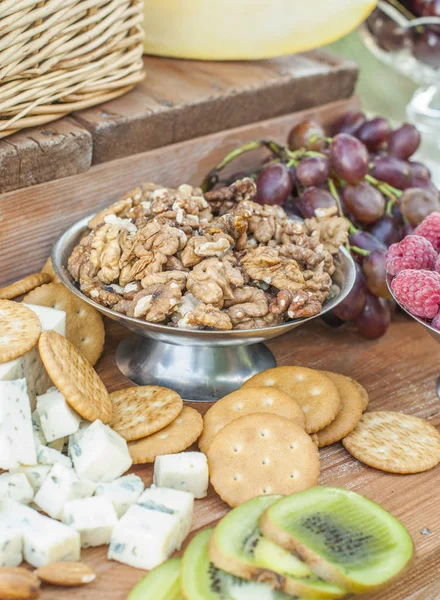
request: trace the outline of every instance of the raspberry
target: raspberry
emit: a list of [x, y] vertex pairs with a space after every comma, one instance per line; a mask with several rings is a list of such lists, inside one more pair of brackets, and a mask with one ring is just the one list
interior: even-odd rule
[[431, 323], [431, 326], [438, 330], [440, 330], [440, 310], [435, 316]]
[[440, 212], [433, 212], [424, 219], [420, 225], [415, 229], [414, 234], [421, 236], [430, 241], [433, 246], [437, 252], [440, 252]]
[[440, 273], [440, 255], [439, 255], [435, 264], [434, 270], [439, 273]]
[[409, 235], [400, 242], [391, 245], [386, 255], [385, 262], [387, 272], [392, 275], [396, 275], [401, 271], [405, 269], [426, 269], [433, 270], [437, 259], [437, 253], [430, 242], [424, 238], [418, 235]]
[[407, 311], [416, 316], [431, 319], [435, 317], [439, 310], [440, 298], [440, 274], [432, 271], [408, 269], [400, 272], [393, 280], [391, 286], [393, 292], [397, 300]]

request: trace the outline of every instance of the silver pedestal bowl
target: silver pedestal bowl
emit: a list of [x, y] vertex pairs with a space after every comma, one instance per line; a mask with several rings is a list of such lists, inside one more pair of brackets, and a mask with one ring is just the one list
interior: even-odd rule
[[[197, 401], [214, 401], [239, 388], [246, 379], [263, 370], [276, 366], [275, 358], [263, 342], [281, 335], [317, 317], [293, 320], [281, 325], [249, 330], [225, 331], [210, 331], [181, 329], [147, 322], [118, 313], [95, 302], [80, 292], [66, 268], [68, 258], [85, 231], [91, 215], [71, 226], [55, 243], [52, 255], [53, 267], [60, 279], [72, 292], [111, 319], [120, 323], [136, 334], [122, 341], [117, 348], [115, 360], [118, 367], [127, 378], [139, 385], [160, 385], [174, 389], [186, 400]], [[336, 260], [336, 272], [333, 278], [341, 290], [326, 302], [321, 315], [331, 310], [344, 299], [351, 289], [355, 278], [355, 266], [348, 250], [342, 249]]]

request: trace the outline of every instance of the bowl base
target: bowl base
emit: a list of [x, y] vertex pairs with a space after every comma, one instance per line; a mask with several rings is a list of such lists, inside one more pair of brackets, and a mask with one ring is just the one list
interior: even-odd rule
[[116, 351], [116, 365], [127, 378], [139, 385], [159, 385], [176, 390], [184, 400], [200, 402], [207, 401], [212, 402], [236, 390], [250, 377], [266, 369], [276, 367], [276, 361], [271, 351], [262, 343], [243, 346], [215, 347], [209, 346], [182, 346], [170, 344], [134, 335], [121, 342]]

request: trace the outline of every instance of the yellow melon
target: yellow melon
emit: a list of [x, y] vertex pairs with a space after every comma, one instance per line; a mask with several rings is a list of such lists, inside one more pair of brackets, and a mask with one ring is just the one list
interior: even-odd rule
[[374, 8], [377, 0], [145, 0], [145, 18], [144, 27], [146, 34], [145, 49], [146, 53], [164, 56], [210, 60], [240, 60], [261, 59], [306, 51], [329, 43], [345, 35], [358, 26]]

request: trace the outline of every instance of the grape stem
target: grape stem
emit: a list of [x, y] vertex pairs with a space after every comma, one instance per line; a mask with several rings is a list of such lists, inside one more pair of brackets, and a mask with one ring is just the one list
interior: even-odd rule
[[365, 180], [379, 189], [382, 194], [394, 202], [402, 195], [402, 191], [388, 184], [377, 179], [369, 174], [365, 175]]
[[365, 257], [369, 256], [371, 253], [372, 252], [365, 249], [363, 249], [357, 246], [350, 245], [349, 248], [351, 251]]
[[386, 214], [390, 216], [392, 216], [392, 210], [396, 200], [391, 198], [387, 201], [386, 208]]
[[351, 235], [359, 231], [348, 218], [344, 215], [339, 195], [333, 179], [328, 177], [328, 185], [329, 189], [337, 204], [338, 208], [339, 216], [346, 219], [348, 223], [350, 236]]

